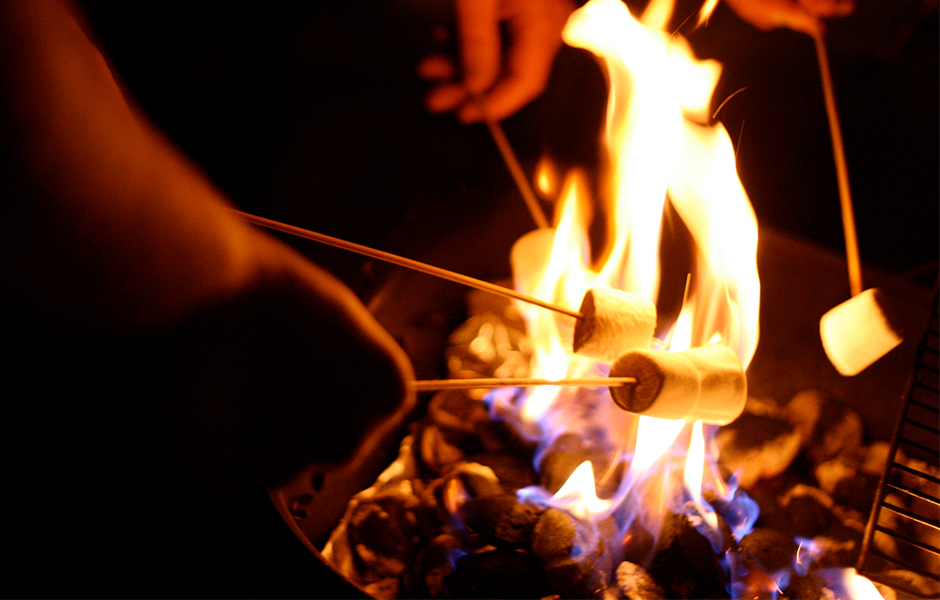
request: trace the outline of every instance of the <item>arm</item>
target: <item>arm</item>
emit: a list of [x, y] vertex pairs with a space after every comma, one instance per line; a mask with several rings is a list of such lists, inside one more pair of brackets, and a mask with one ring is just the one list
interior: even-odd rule
[[[271, 483], [312, 460], [333, 465], [349, 457], [367, 432], [388, 416], [406, 411], [411, 404], [404, 382], [413, 377], [407, 357], [344, 285], [285, 246], [234, 218], [226, 199], [126, 100], [102, 56], [86, 34], [73, 10], [63, 3], [38, 1], [0, 4], [0, 148], [0, 189], [3, 193], [0, 264], [5, 296], [12, 301], [14, 313], [37, 327], [79, 340], [86, 334], [132, 342], [131, 366], [141, 370], [139, 390], [128, 390], [128, 397], [98, 401], [139, 401], [164, 440], [183, 440], [167, 452], [194, 469]], [[257, 467], [249, 474], [242, 467], [248, 460]], [[193, 443], [203, 448], [194, 457]]]

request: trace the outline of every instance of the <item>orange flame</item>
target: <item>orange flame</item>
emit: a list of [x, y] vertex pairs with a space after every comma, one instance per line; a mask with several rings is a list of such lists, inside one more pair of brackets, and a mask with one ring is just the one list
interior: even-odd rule
[[[572, 15], [563, 33], [566, 43], [593, 51], [606, 66], [609, 89], [605, 143], [610, 166], [606, 204], [597, 208], [606, 214], [606, 245], [593, 263], [588, 234], [592, 204], [579, 174], [567, 175], [557, 201], [554, 228], [537, 230], [520, 239], [513, 251], [514, 280], [518, 290], [576, 310], [589, 287], [607, 286], [640, 295], [655, 303], [659, 299], [661, 231], [667, 201], [684, 222], [694, 240], [695, 262], [679, 318], [665, 327], [670, 352], [718, 341], [734, 349], [745, 368], [754, 354], [758, 337], [759, 284], [756, 267], [757, 221], [737, 175], [731, 139], [722, 125], [709, 122], [709, 107], [721, 70], [718, 62], [695, 59], [685, 39], [662, 32], [672, 9], [669, 1], [654, 0], [638, 22], [620, 0], [593, 0]], [[552, 499], [578, 518], [604, 519], [620, 503], [631, 503], [640, 495], [661, 514], [667, 509], [677, 512], [689, 500], [701, 507], [702, 487], [710, 486], [723, 494], [729, 490], [711, 464], [708, 449], [715, 427], [632, 415], [615, 408], [596, 411], [595, 424], [606, 431], [606, 439], [629, 464], [614, 498], [598, 499], [591, 463], [584, 463]], [[606, 372], [607, 367], [571, 353], [571, 322], [542, 309], [520, 305], [535, 348], [531, 374], [548, 379], [582, 376], [589, 370]], [[530, 392], [520, 411], [523, 422], [538, 423], [547, 443], [564, 431], [573, 431], [580, 426], [568, 392], [546, 386]], [[537, 175], [540, 189], [548, 195], [558, 179], [544, 160]]]

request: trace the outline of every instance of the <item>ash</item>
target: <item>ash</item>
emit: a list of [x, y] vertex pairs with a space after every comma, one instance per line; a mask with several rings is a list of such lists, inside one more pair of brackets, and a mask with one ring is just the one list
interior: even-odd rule
[[[721, 525], [719, 533], [703, 534], [694, 513], [668, 514], [656, 538], [643, 531], [631, 531], [621, 537], [622, 548], [614, 551], [570, 514], [519, 499], [518, 490], [538, 484], [553, 493], [586, 458], [608, 466], [612, 458], [598, 456], [590, 444], [562, 435], [534, 467], [536, 446], [510, 425], [491, 416], [482, 390], [437, 392], [430, 400], [425, 416], [412, 424], [396, 458], [369, 488], [354, 496], [321, 554], [336, 570], [375, 598], [626, 598], [637, 600], [664, 598], [847, 598], [841, 587], [832, 583], [834, 574], [856, 564], [867, 517], [889, 452], [884, 441], [866, 445], [861, 419], [847, 404], [816, 390], [804, 391], [785, 403], [750, 398], [744, 415], [718, 431], [719, 468], [759, 505], [760, 515], [752, 531], [736, 540], [725, 522], [736, 520], [735, 507], [719, 498], [707, 498]], [[510, 304], [489, 294], [470, 294], [471, 317], [451, 335], [445, 356], [449, 377], [526, 377], [531, 353], [523, 323]], [[896, 574], [923, 589], [925, 598], [937, 594], [936, 583], [906, 571]], [[631, 548], [646, 545], [648, 559], [631, 562]], [[891, 553], [890, 538], [876, 536], [875, 542]], [[878, 587], [886, 600], [896, 597], [892, 589]]]

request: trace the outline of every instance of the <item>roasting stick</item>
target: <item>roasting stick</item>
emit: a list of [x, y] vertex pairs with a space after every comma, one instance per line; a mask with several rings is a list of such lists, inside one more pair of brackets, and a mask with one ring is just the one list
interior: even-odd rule
[[400, 256], [301, 228], [265, 218], [234, 210], [238, 217], [251, 224], [314, 241], [394, 264], [484, 291], [512, 298], [579, 319], [583, 319], [583, 314], [558, 305], [552, 304], [508, 288]]
[[883, 304], [884, 296], [876, 289], [863, 290], [862, 271], [842, 136], [837, 111], [831, 73], [825, 44], [821, 33], [816, 32], [814, 39], [823, 87], [827, 115], [830, 127], [839, 191], [848, 267], [851, 298], [826, 312], [820, 319], [820, 336], [825, 353], [838, 372], [844, 376], [853, 376], [865, 369], [901, 343], [903, 336], [886, 317]]
[[846, 249], [851, 296], [856, 296], [863, 291], [862, 274], [853, 205], [851, 197], [846, 159], [827, 52], [822, 33], [817, 32], [814, 36], [816, 51], [822, 82], [825, 104], [831, 135], [835, 163]]
[[552, 380], [536, 378], [473, 378], [434, 380], [417, 380], [410, 383], [415, 391], [425, 391], [486, 388], [509, 387], [564, 386], [593, 387], [603, 387], [627, 385], [633, 385], [637, 383], [637, 379], [633, 377], [597, 377], [593, 378], [571, 378], [556, 380]]
[[539, 228], [549, 228], [550, 224], [540, 205], [536, 196], [510, 144], [508, 139], [499, 123], [490, 117], [481, 95], [475, 94], [471, 97], [477, 105], [495, 143], [521, 194], [532, 217]]

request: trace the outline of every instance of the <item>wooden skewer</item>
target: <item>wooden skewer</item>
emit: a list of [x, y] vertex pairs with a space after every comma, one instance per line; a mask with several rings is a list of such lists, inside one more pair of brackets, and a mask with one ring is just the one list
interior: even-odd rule
[[490, 117], [483, 99], [479, 94], [473, 94], [472, 99], [477, 105], [482, 114], [483, 118], [495, 143], [521, 194], [532, 217], [539, 228], [549, 228], [550, 224], [540, 205], [536, 196], [511, 146], [507, 137], [498, 122]]
[[842, 135], [838, 116], [833, 83], [825, 44], [821, 33], [817, 32], [814, 36], [817, 57], [822, 81], [825, 103], [831, 136], [837, 177], [846, 249], [851, 296], [855, 296], [863, 292], [862, 272], [855, 221]]
[[451, 389], [467, 389], [509, 387], [560, 386], [596, 387], [616, 385], [629, 385], [637, 383], [637, 379], [632, 377], [596, 377], [594, 378], [571, 378], [556, 380], [551, 380], [535, 378], [477, 378], [434, 380], [418, 380], [410, 383], [415, 391], [429, 391]]
[[535, 305], [579, 319], [583, 319], [583, 314], [558, 305], [552, 304], [508, 288], [386, 252], [330, 236], [265, 218], [234, 210], [235, 214], [245, 221], [252, 224], [346, 250], [397, 265], [488, 292], [512, 298]]

